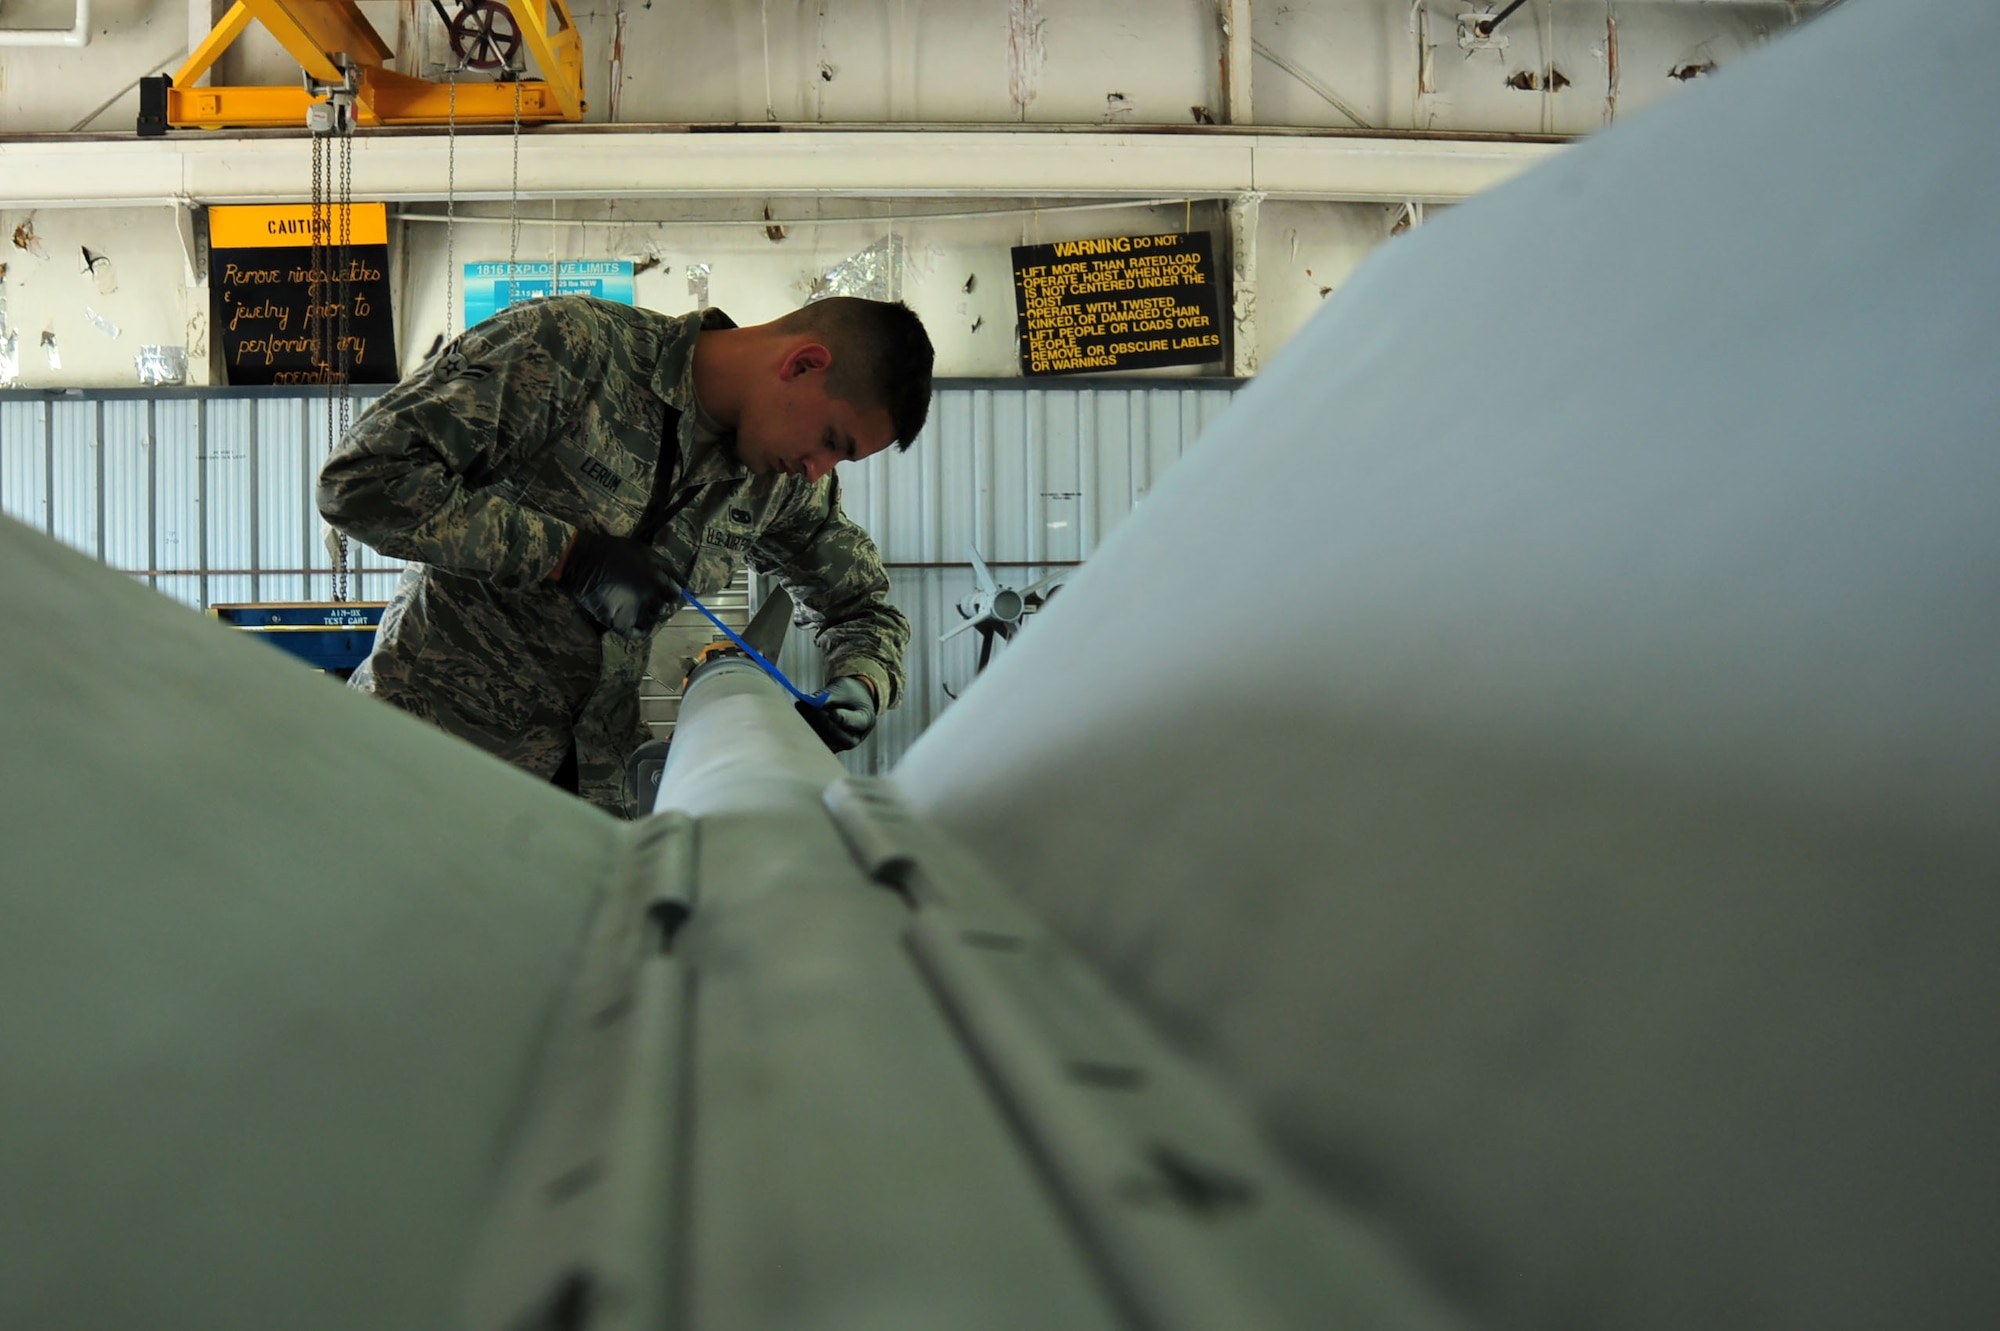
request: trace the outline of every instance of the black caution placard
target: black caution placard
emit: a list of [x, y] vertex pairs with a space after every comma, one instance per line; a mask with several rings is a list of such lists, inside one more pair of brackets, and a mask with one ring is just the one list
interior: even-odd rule
[[[388, 266], [386, 205], [351, 204], [343, 220], [340, 206], [324, 207], [319, 216], [321, 241], [348, 242], [345, 269], [332, 259], [324, 276], [314, 265], [314, 211], [310, 205], [209, 208], [212, 333], [230, 385], [317, 384], [330, 382], [395, 383], [398, 379]], [[331, 354], [320, 344], [315, 323], [326, 320]]]
[[1037, 376], [1212, 363], [1223, 358], [1220, 303], [1214, 275], [1210, 235], [1203, 233], [1115, 237], [1012, 248], [1023, 374]]

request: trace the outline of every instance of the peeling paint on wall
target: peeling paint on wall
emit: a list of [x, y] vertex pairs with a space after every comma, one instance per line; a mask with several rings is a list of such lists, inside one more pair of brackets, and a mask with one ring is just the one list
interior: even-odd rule
[[13, 233], [13, 244], [18, 248], [38, 258], [47, 259], [47, 254], [34, 230], [34, 216], [31, 212], [28, 218], [17, 226]]
[[[824, 0], [817, 7], [817, 54], [816, 68], [823, 69], [827, 68], [827, 17], [828, 5]], [[814, 118], [818, 123], [826, 120], [826, 90], [829, 79], [816, 79], [811, 84], [814, 101]]]
[[1247, 190], [1229, 203], [1229, 226], [1232, 254], [1231, 298], [1233, 325], [1231, 353], [1234, 373], [1241, 378], [1255, 375], [1260, 360], [1257, 318], [1257, 229], [1264, 194]]
[[1608, 12], [1605, 54], [1607, 65], [1607, 86], [1605, 118], [1606, 125], [1615, 122], [1619, 89], [1619, 73], [1617, 23], [1615, 13]]
[[1418, 59], [1418, 77], [1417, 92], [1420, 98], [1436, 94], [1435, 62], [1437, 47], [1430, 33], [1428, 8], [1419, 0], [1413, 6], [1413, 11]]
[[[0, 387], [11, 386], [17, 382], [19, 370], [18, 353], [18, 335], [9, 325], [7, 317], [7, 298], [4, 286], [0, 286]], [[5, 265], [0, 263], [0, 280], [5, 276]]]
[[1010, 100], [1017, 118], [1024, 119], [1027, 107], [1038, 95], [1042, 70], [1046, 54], [1044, 40], [1045, 20], [1041, 17], [1038, 0], [1009, 0], [1009, 44], [1008, 59]]
[[615, 11], [608, 83], [608, 121], [615, 124], [621, 120], [621, 98], [624, 80], [623, 72], [624, 50], [628, 19], [627, 10], [622, 6]]
[[92, 277], [100, 294], [109, 295], [117, 292], [117, 280], [114, 266], [108, 256], [96, 252], [86, 247], [80, 247], [84, 272]]

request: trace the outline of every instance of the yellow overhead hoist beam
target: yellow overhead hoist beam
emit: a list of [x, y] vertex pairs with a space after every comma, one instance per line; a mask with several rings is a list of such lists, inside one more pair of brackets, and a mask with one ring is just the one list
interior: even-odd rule
[[[430, 81], [386, 68], [394, 53], [351, 0], [238, 0], [174, 75], [143, 80], [138, 134], [157, 137], [170, 129], [268, 128], [304, 126], [339, 98], [354, 126], [510, 124], [581, 120], [584, 110], [581, 40], [564, 0], [457, 0], [456, 14], [447, 14], [441, 0], [431, 0], [446, 28], [457, 63], [447, 81]], [[262, 24], [300, 65], [304, 76], [300, 86], [194, 86], [253, 20]], [[498, 80], [460, 81], [463, 70], [500, 71]], [[544, 77], [525, 79], [526, 56], [531, 58]]]

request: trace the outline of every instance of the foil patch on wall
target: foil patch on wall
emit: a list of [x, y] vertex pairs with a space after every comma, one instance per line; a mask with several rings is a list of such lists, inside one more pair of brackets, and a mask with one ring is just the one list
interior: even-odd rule
[[688, 293], [696, 301], [696, 311], [704, 311], [710, 307], [709, 290], [711, 266], [705, 262], [687, 266]]
[[892, 232], [882, 240], [830, 269], [814, 284], [808, 302], [832, 296], [852, 296], [884, 301], [900, 300], [908, 276], [909, 260], [906, 242], [900, 234]]
[[143, 344], [134, 359], [140, 384], [148, 386], [185, 384], [188, 372], [188, 352], [186, 347], [151, 344]]

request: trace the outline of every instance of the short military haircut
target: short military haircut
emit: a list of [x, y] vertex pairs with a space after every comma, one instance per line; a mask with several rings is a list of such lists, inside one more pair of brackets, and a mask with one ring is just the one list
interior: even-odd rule
[[833, 355], [826, 388], [830, 394], [864, 409], [884, 408], [890, 416], [898, 448], [907, 450], [921, 431], [926, 420], [932, 392], [933, 346], [918, 316], [903, 303], [835, 296], [815, 301], [774, 322], [785, 332], [810, 331], [824, 341]]

